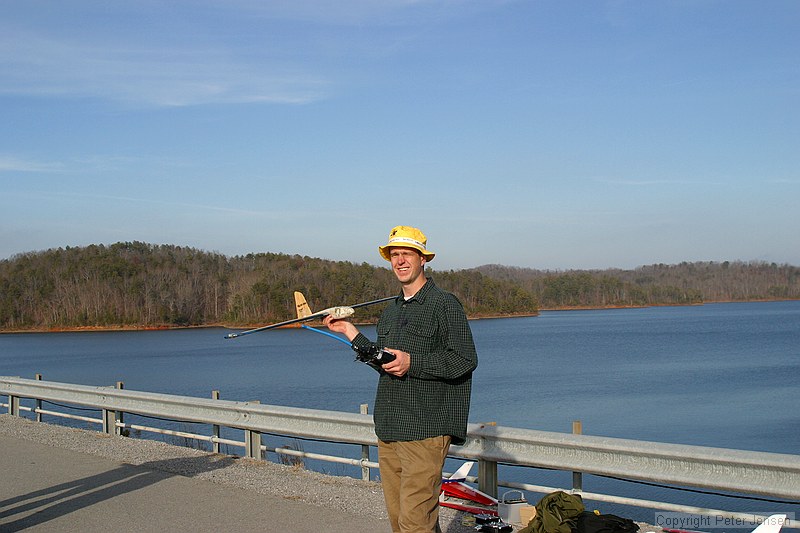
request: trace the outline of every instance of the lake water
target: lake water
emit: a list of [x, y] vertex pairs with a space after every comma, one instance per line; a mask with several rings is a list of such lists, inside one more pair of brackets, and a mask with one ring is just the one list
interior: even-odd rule
[[[794, 454], [800, 454], [800, 302], [767, 302], [612, 310], [544, 312], [538, 317], [471, 321], [479, 356], [479, 367], [474, 376], [471, 422], [494, 422], [504, 426], [570, 432], [573, 419], [582, 421], [584, 434]], [[123, 380], [126, 389], [209, 397], [212, 389], [220, 390], [223, 399], [258, 400], [266, 404], [357, 412], [361, 403], [372, 404], [376, 377], [373, 370], [355, 361], [349, 348], [327, 337], [301, 329], [277, 330], [224, 340], [227, 330], [211, 328], [173, 331], [22, 334], [0, 334], [0, 375], [30, 377], [40, 372], [45, 380], [91, 385], [109, 385]], [[585, 475], [584, 490], [748, 512], [795, 511], [800, 517], [800, 508], [787, 509], [785, 505], [670, 490]], [[535, 484], [570, 487], [570, 474], [502, 467], [499, 478]], [[597, 503], [602, 512], [614, 512], [649, 522], [654, 518], [651, 512]], [[347, 468], [327, 465], [320, 469], [349, 475]], [[374, 339], [374, 326], [362, 330]]]

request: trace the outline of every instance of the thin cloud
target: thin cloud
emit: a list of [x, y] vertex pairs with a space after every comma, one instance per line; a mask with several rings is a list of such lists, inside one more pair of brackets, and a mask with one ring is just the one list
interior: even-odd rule
[[22, 159], [12, 156], [4, 155], [0, 155], [0, 172], [52, 172], [59, 171], [63, 168], [61, 164], [57, 163], [46, 163]]
[[[12, 154], [0, 154], [0, 172], [60, 173], [69, 173], [79, 172], [84, 174], [91, 173], [115, 171], [138, 162], [141, 158], [118, 155], [97, 155], [80, 157], [54, 162], [47, 162], [32, 160]], [[157, 161], [161, 164], [177, 165], [181, 162], [162, 158]]]
[[312, 22], [343, 26], [362, 26], [366, 24], [390, 26], [424, 22], [434, 16], [455, 18], [471, 12], [490, 9], [497, 5], [511, 4], [520, 0], [500, 0], [476, 2], [464, 0], [341, 0], [334, 2], [314, 0], [271, 0], [266, 2], [262, 0], [200, 0], [192, 3], [224, 9], [244, 12], [252, 16], [275, 19]]
[[725, 185], [721, 182], [697, 180], [675, 179], [640, 179], [608, 178], [592, 178], [592, 180], [601, 183], [614, 185], [643, 187], [647, 186], [674, 185]]
[[166, 46], [112, 45], [42, 37], [33, 32], [5, 31], [0, 39], [0, 94], [57, 95], [80, 97], [96, 97], [110, 100], [157, 106], [185, 106], [218, 103], [244, 103], [259, 102], [285, 104], [303, 104], [326, 98], [331, 83], [321, 76], [306, 72], [301, 67], [254, 64], [242, 60], [224, 49], [201, 48], [194, 45], [184, 49]]
[[65, 197], [70, 199], [81, 198], [109, 201], [115, 201], [131, 203], [155, 205], [203, 210], [250, 216], [256, 216], [275, 215], [275, 218], [282, 219], [286, 216], [286, 212], [248, 210], [237, 208], [232, 208], [220, 206], [180, 202], [171, 201], [148, 198], [143, 198], [115, 195], [84, 193], [62, 192], [49, 192], [47, 193], [37, 193], [36, 196], [47, 196], [59, 198]]
[[[203, 0], [163, 4], [154, 2], [126, 5], [124, 16], [103, 18], [104, 25], [96, 31], [75, 30], [68, 25], [48, 27], [48, 18], [38, 18], [22, 7], [19, 20], [0, 21], [0, 94], [97, 98], [139, 105], [166, 107], [241, 103], [306, 104], [328, 99], [338, 83], [331, 78], [331, 65], [376, 53], [376, 39], [362, 40], [354, 36], [370, 29], [401, 28], [413, 30], [426, 21], [457, 17], [493, 5], [462, 0], [347, 0], [340, 2], [278, 0], [267, 2], [252, 0]], [[107, 8], [97, 9], [97, 2], [68, 8], [72, 17], [84, 15], [89, 22], [103, 14]], [[306, 39], [287, 34], [286, 28], [298, 22], [323, 30]], [[199, 14], [185, 17], [176, 16], [185, 8]], [[211, 14], [213, 27], [197, 21]], [[236, 26], [243, 28], [241, 34], [225, 33]], [[253, 19], [263, 23], [254, 26]]]

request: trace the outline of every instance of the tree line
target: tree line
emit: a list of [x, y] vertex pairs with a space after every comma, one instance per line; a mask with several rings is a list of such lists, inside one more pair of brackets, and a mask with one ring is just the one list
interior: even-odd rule
[[628, 270], [616, 269], [556, 272], [494, 265], [479, 266], [478, 271], [495, 279], [513, 281], [525, 290], [535, 294], [541, 307], [547, 309], [591, 307], [615, 307], [700, 304], [706, 302], [727, 302], [800, 299], [800, 268], [791, 265], [761, 262], [725, 261], [721, 262], [683, 262], [677, 265], [655, 264]]
[[[63, 329], [86, 327], [158, 327], [220, 325], [238, 327], [267, 324], [295, 317], [293, 291], [302, 291], [313, 309], [371, 300], [399, 293], [396, 280], [389, 268], [277, 253], [257, 253], [231, 257], [187, 247], [128, 242], [112, 244], [61, 248], [20, 254], [0, 262], [0, 330]], [[458, 296], [470, 317], [530, 315], [542, 308], [597, 307], [690, 304], [706, 301], [728, 301], [800, 298], [800, 269], [791, 266], [760, 263], [683, 263], [679, 265], [654, 265], [633, 270], [579, 271], [553, 272], [489, 265], [474, 269], [426, 272], [442, 287]], [[358, 320], [373, 321], [380, 315], [382, 305], [358, 309]]]
[[[0, 262], [0, 330], [77, 328], [82, 327], [143, 327], [221, 325], [239, 326], [261, 325], [293, 318], [295, 313], [293, 291], [302, 291], [313, 310], [376, 299], [400, 293], [396, 279], [390, 270], [369, 265], [274, 253], [262, 253], [231, 257], [186, 247], [130, 242], [62, 248], [20, 254]], [[437, 283], [455, 287], [465, 295], [465, 309], [472, 315], [523, 313], [536, 314], [536, 298], [509, 281], [483, 280], [478, 273], [449, 272], [437, 277]], [[376, 319], [382, 306], [358, 309], [358, 319], [368, 321]]]

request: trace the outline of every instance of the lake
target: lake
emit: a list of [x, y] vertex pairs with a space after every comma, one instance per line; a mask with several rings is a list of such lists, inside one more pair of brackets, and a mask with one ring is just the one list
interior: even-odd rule
[[[800, 301], [714, 304], [686, 307], [542, 312], [539, 317], [478, 320], [470, 322], [480, 358], [475, 375], [470, 422], [495, 422], [499, 425], [570, 433], [573, 420], [582, 420], [584, 434], [793, 454], [800, 454]], [[357, 412], [361, 403], [373, 404], [376, 372], [355, 360], [346, 345], [304, 329], [280, 329], [225, 340], [226, 329], [203, 329], [133, 332], [91, 332], [0, 335], [0, 375], [30, 377], [40, 372], [45, 380], [91, 385], [110, 385], [123, 380], [126, 389], [208, 397], [215, 388], [225, 400], [259, 400], [266, 404]], [[785, 505], [684, 492], [585, 475], [584, 490], [748, 512], [787, 511]], [[535, 484], [570, 487], [570, 474], [502, 467], [499, 478]], [[599, 503], [601, 510], [652, 522], [652, 513]], [[320, 468], [334, 474], [350, 474], [346, 467], [328, 466]], [[374, 326], [361, 329], [374, 340]]]

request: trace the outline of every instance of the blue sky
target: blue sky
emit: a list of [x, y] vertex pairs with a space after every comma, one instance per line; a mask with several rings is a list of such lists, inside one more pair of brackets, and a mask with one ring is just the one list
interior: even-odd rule
[[230, 255], [276, 252], [384, 265], [377, 251], [394, 225], [416, 225], [428, 234], [434, 269], [460, 269], [491, 263], [544, 269], [629, 268], [658, 262], [754, 260], [800, 265], [800, 1], [643, 1], [385, 0], [289, 1], [217, 0], [131, 2], [6, 0], [0, 4], [0, 257], [48, 248], [128, 241], [183, 245]]

